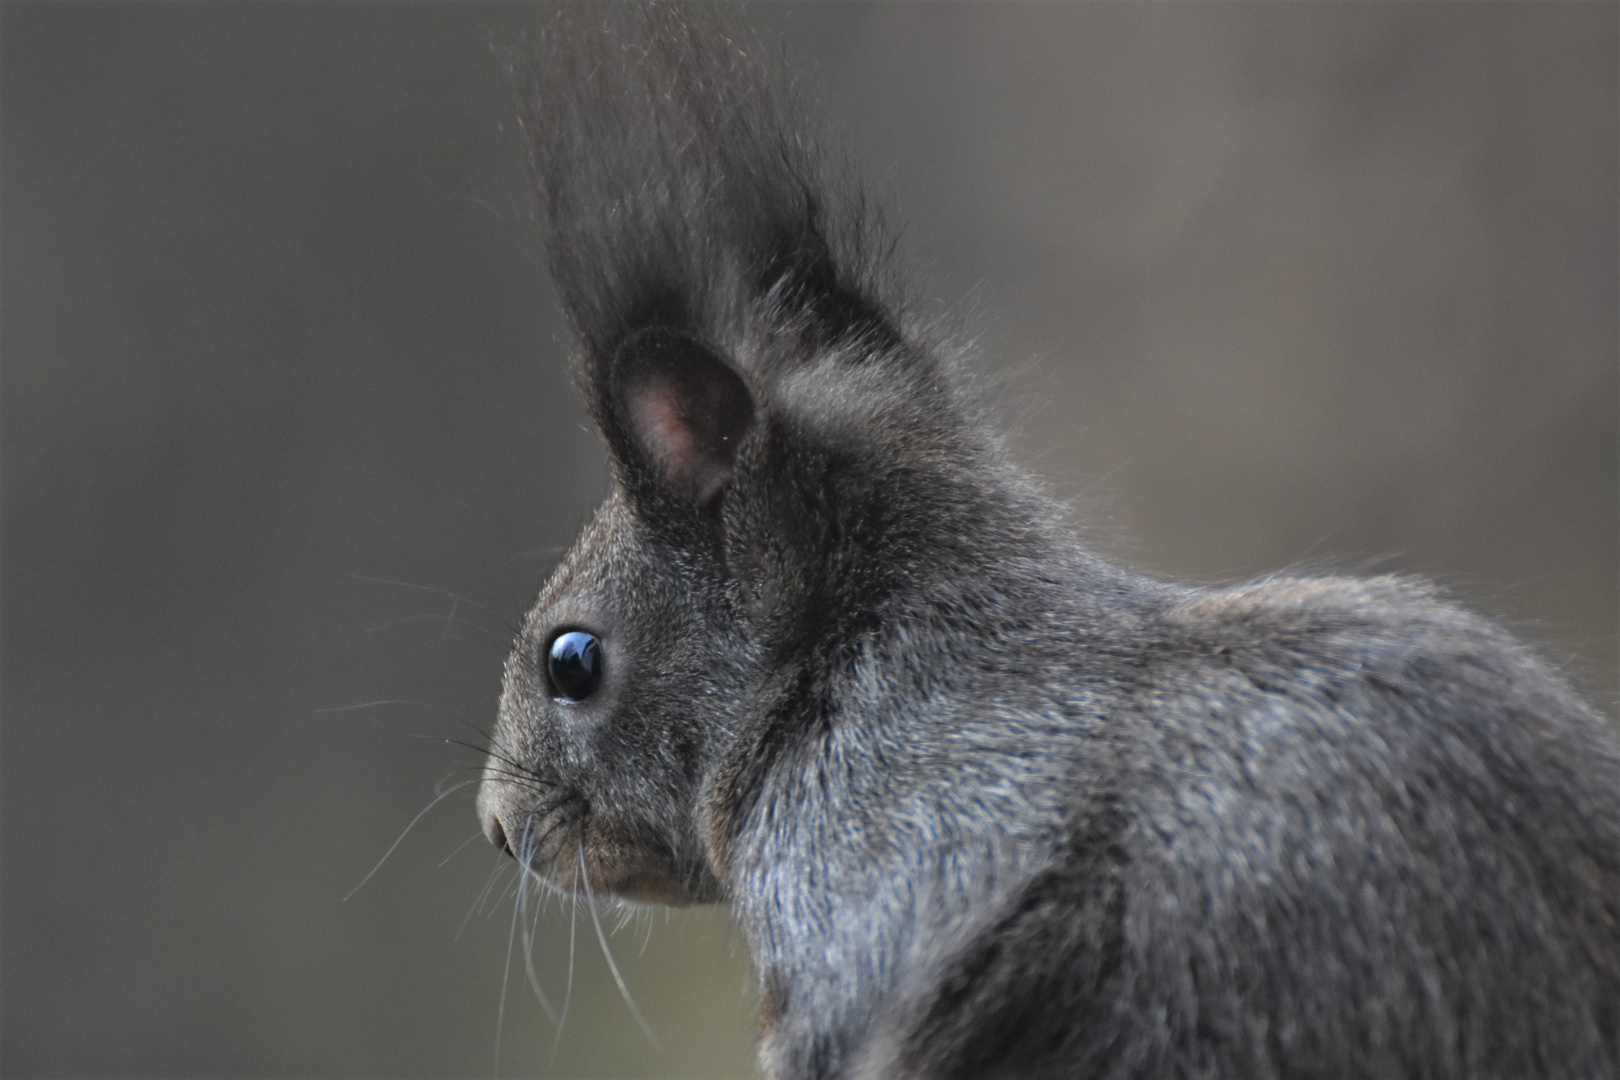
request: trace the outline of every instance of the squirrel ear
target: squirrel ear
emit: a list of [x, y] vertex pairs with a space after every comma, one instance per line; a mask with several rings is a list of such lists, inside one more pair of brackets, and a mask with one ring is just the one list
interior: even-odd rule
[[754, 421], [753, 397], [740, 375], [712, 349], [694, 337], [665, 328], [649, 328], [631, 336], [620, 347], [614, 362], [617, 402], [623, 423], [665, 489], [684, 501], [693, 502], [708, 515], [716, 515], [732, 474], [737, 448]]

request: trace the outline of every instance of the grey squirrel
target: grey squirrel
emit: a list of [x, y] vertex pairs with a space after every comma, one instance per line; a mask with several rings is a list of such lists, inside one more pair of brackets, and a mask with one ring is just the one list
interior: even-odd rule
[[478, 807], [488, 837], [546, 882], [649, 902], [729, 904], [747, 940], [762, 991], [761, 1062], [771, 1078], [1620, 1077], [1620, 734], [1513, 637], [1413, 579], [1275, 576], [1227, 589], [1152, 581], [1086, 552], [1051, 501], [1015, 466], [954, 370], [952, 346], [910, 315], [878, 220], [746, 35], [722, 17], [655, 5], [627, 13], [565, 12], [527, 72], [525, 113], [552, 270], [575, 336], [574, 380], [607, 446], [614, 489], [526, 615], [510, 658]]

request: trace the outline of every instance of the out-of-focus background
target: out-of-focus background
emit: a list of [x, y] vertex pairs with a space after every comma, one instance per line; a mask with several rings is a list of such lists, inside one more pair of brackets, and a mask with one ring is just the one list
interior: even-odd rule
[[[747, 1076], [752, 1069], [747, 957], [720, 912], [642, 913], [608, 939], [652, 1040], [620, 999], [587, 914], [554, 903], [534, 924], [533, 975], [568, 1018], [558, 1035], [534, 1001], [513, 935], [512, 875], [476, 833], [470, 789], [446, 797], [345, 903], [403, 828], [480, 755], [442, 742], [490, 721], [508, 629], [606, 485], [600, 453], [562, 374], [566, 340], [528, 214], [512, 95], [490, 46], [543, 19], [541, 8], [468, 4], [8, 3], [0, 11], [0, 345], [3, 356], [3, 860], [0, 864], [0, 1070], [7, 1076]], [[1617, 687], [1617, 6], [1613, 4], [1168, 4], [813, 6], [753, 8], [902, 215], [925, 302], [964, 316], [1026, 460], [1068, 498], [1097, 546], [1151, 572], [1219, 582], [1286, 565], [1423, 571], [1536, 641], [1611, 709]]]

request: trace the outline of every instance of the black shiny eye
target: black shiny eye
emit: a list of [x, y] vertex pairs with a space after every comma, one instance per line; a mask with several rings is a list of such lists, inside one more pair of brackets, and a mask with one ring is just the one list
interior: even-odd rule
[[602, 657], [599, 639], [595, 635], [582, 631], [566, 631], [554, 637], [549, 648], [547, 669], [552, 687], [558, 697], [575, 702], [584, 700], [598, 688], [602, 677]]

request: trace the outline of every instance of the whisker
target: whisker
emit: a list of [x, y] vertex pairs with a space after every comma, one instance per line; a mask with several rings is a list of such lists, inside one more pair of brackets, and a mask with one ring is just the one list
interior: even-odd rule
[[415, 737], [427, 739], [439, 739], [447, 744], [494, 757], [538, 782], [544, 782], [541, 777], [522, 763], [512, 759], [494, 749], [486, 749], [476, 744], [448, 737], [428, 735], [420, 735]]
[[[647, 1021], [633, 1001], [625, 982], [613, 957], [596, 910], [595, 898], [591, 891], [588, 874], [582, 874], [587, 905], [598, 940], [612, 976], [630, 1012], [655, 1049], [661, 1051], [662, 1047]], [[581, 866], [583, 870], [583, 844], [580, 849]]]
[[644, 921], [646, 931], [641, 948], [638, 953], [638, 959], [644, 957], [646, 951], [650, 944], [655, 928], [655, 922], [650, 912], [647, 912], [647, 916]]
[[[536, 786], [555, 787], [554, 782], [545, 779], [532, 769], [493, 751], [484, 751], [474, 744], [442, 736], [422, 733], [416, 733], [406, 736], [411, 739], [441, 743], [476, 752], [501, 762], [511, 768], [504, 770], [493, 770], [497, 775], [501, 775]], [[479, 770], [481, 773], [488, 768], [487, 763], [468, 763], [457, 767], [457, 771]]]
[[546, 782], [531, 768], [512, 756], [506, 747], [502, 746], [499, 739], [466, 721], [458, 721], [485, 739], [487, 745], [470, 743], [459, 739], [427, 733], [416, 733], [409, 736], [417, 739], [436, 740], [486, 756], [495, 758], [513, 769], [537, 782]]
[[[570, 912], [569, 957], [565, 990], [565, 995], [549, 1061], [549, 1067], [555, 1066], [566, 1019], [571, 1001], [572, 987], [574, 979], [577, 935], [576, 929], [578, 900], [578, 872], [576, 868], [575, 888], [570, 895]], [[581, 826], [580, 842], [578, 846], [582, 858], [583, 846], [583, 824]]]
[[409, 705], [425, 708], [436, 708], [432, 704], [424, 702], [405, 699], [378, 699], [344, 706], [317, 708], [310, 711], [315, 714], [328, 714], [348, 712], [385, 706]]
[[482, 909], [494, 887], [496, 881], [509, 864], [504, 853], [497, 853], [497, 860], [495, 865], [481, 890], [470, 907], [454, 939], [459, 941], [474, 913]]
[[482, 829], [476, 829], [468, 838], [463, 841], [448, 855], [438, 864], [438, 868], [442, 869], [450, 861], [470, 844], [483, 837]]
[[322, 708], [312, 710], [313, 714], [332, 714], [350, 712], [387, 706], [408, 706], [435, 711], [446, 715], [450, 720], [467, 728], [491, 744], [496, 745], [497, 741], [489, 730], [483, 728], [432, 703], [406, 699], [379, 699], [346, 706]]
[[[511, 966], [512, 952], [516, 934], [520, 904], [514, 903], [512, 920], [509, 932], [507, 952], [499, 996], [494, 1055], [494, 1075], [498, 1078], [505, 1004]], [[519, 880], [521, 890], [522, 875], [520, 873]]]
[[354, 896], [376, 873], [398, 847], [416, 824], [430, 811], [451, 794], [479, 782], [475, 780], [467, 780], [459, 783], [439, 794], [415, 816], [375, 865], [343, 899], [345, 903]]
[[[533, 954], [539, 919], [543, 906], [543, 902], [535, 902], [534, 907], [534, 917], [525, 932], [524, 947], [525, 972], [530, 986], [540, 1006], [554, 1027], [558, 1026], [560, 1022], [559, 1016], [541, 987], [535, 967]], [[539, 896], [545, 896], [543, 890]]]
[[366, 633], [377, 633], [407, 623], [427, 620], [446, 623], [446, 633], [440, 637], [449, 637], [448, 627], [452, 625], [464, 626], [485, 635], [494, 640], [504, 643], [510, 640], [510, 636], [498, 634], [481, 625], [466, 619], [456, 617], [453, 613], [445, 616], [423, 613], [398, 617], [366, 628]]
[[523, 790], [538, 796], [545, 796], [553, 793], [555, 786], [534, 778], [524, 776], [500, 769], [492, 769], [487, 766], [462, 766], [458, 771], [463, 772], [474, 771], [478, 773], [480, 778], [488, 775], [502, 778]]
[[386, 585], [417, 590], [447, 597], [475, 608], [491, 615], [508, 628], [514, 637], [521, 629], [509, 619], [488, 606], [480, 604], [450, 590], [416, 583], [370, 576], [356, 573], [349, 575], [355, 579]]
[[443, 788], [442, 785], [449, 783], [457, 776], [469, 770], [464, 766], [456, 766], [434, 783], [433, 790], [436, 795], [444, 794], [462, 786], [466, 786], [466, 782], [457, 780], [450, 788]]

